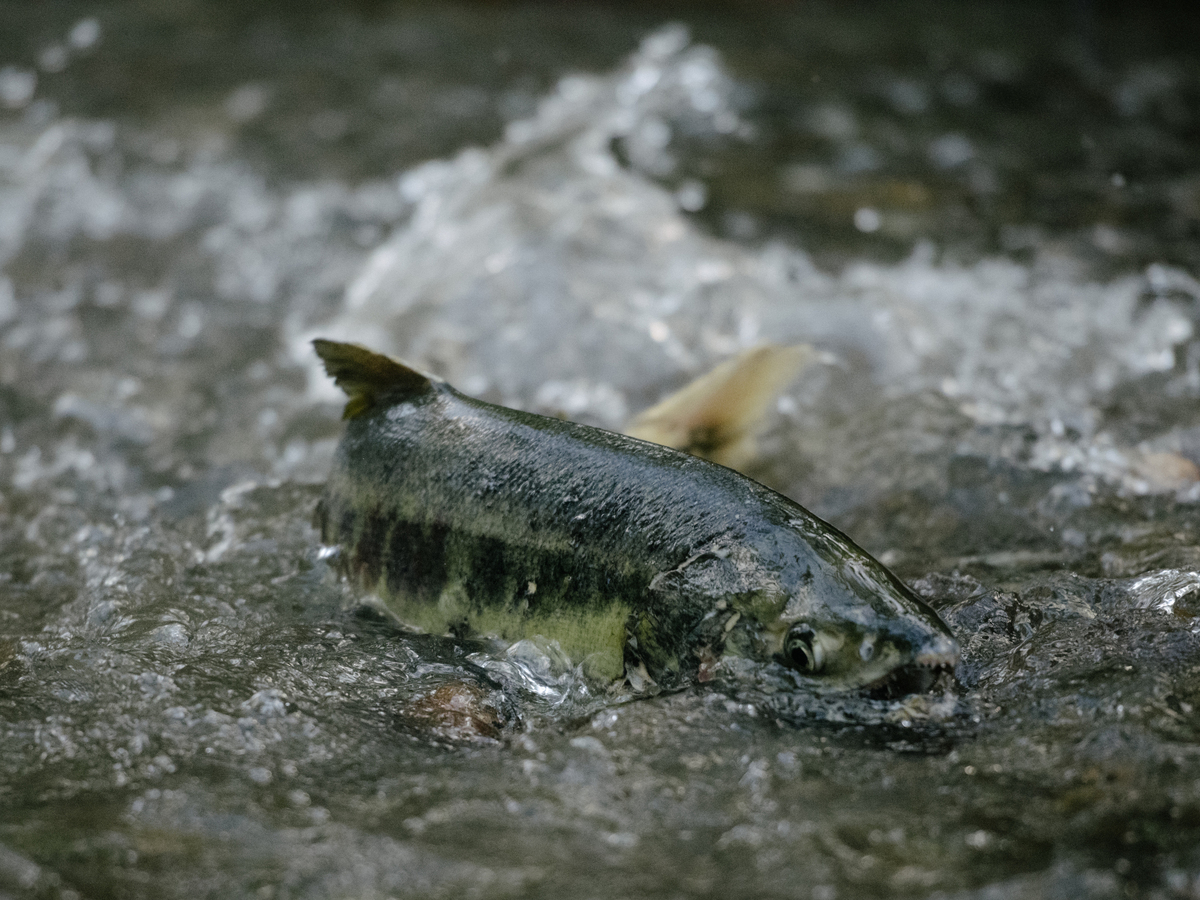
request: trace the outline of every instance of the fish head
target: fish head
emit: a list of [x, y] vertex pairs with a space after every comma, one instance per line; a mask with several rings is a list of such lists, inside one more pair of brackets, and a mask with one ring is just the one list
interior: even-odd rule
[[930, 689], [942, 673], [952, 672], [959, 658], [959, 647], [950, 630], [933, 609], [917, 597], [893, 573], [835, 529], [820, 522], [817, 528], [805, 519], [804, 550], [793, 554], [776, 582], [779, 595], [769, 620], [760, 622], [765, 643], [760, 652], [811, 679], [816, 686], [838, 689], [868, 688], [890, 697]]

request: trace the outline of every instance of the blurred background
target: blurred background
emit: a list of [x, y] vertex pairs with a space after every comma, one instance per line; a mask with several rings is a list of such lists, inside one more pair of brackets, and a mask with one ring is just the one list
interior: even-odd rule
[[[1195, 251], [1195, 192], [1186, 179], [1194, 173], [1196, 20], [1186, 3], [1125, 4], [1088, 0], [1048, 3], [587, 3], [537, 4], [355, 3], [3, 3], [4, 105], [11, 112], [27, 105], [163, 131], [179, 142], [218, 137], [278, 178], [384, 178], [421, 161], [497, 140], [506, 122], [527, 117], [540, 97], [568, 72], [603, 71], [627, 57], [645, 32], [669, 20], [687, 24], [695, 40], [719, 48], [754, 123], [755, 140], [684, 148], [671, 181], [698, 180], [706, 189], [700, 217], [710, 229], [800, 238], [810, 251], [844, 263], [847, 253], [904, 254], [922, 236], [961, 253], [1034, 251], [1032, 229], [1053, 240], [1073, 239], [1097, 259], [1186, 262]], [[854, 228], [853, 212], [864, 206], [890, 211], [875, 229]], [[101, 32], [70, 29], [87, 20], [108, 24]]]

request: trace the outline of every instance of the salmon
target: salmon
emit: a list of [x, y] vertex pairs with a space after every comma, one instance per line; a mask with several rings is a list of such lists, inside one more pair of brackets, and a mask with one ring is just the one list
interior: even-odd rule
[[313, 344], [328, 373], [347, 394], [346, 425], [315, 520], [324, 543], [339, 547], [338, 566], [357, 591], [372, 595], [403, 624], [429, 633], [489, 637], [511, 643], [538, 635], [556, 642], [591, 680], [629, 684], [636, 692], [670, 689], [709, 679], [722, 658], [732, 656], [789, 667], [818, 689], [922, 690], [957, 663], [959, 647], [946, 624], [890, 571], [835, 528], [790, 499], [723, 465], [627, 435], [487, 403], [462, 394], [443, 381], [360, 346], [319, 339]]

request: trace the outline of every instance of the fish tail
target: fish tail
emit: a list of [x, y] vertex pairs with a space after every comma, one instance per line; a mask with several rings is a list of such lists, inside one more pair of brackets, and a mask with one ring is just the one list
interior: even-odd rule
[[321, 359], [328, 374], [349, 398], [343, 412], [343, 419], [351, 419], [368, 412], [382, 397], [393, 403], [416, 397], [432, 388], [435, 379], [387, 356], [373, 352], [359, 345], [318, 338], [312, 341], [314, 350]]
[[768, 408], [782, 389], [806, 366], [821, 357], [810, 345], [783, 346], [767, 344], [752, 348], [723, 363], [636, 417], [624, 430], [628, 435], [675, 448], [737, 469], [752, 461], [756, 453], [754, 435], [760, 429]]

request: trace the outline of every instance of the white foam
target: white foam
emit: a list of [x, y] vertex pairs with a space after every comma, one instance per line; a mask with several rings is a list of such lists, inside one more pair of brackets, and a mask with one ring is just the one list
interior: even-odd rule
[[1109, 437], [1098, 433], [1101, 407], [1108, 392], [1131, 379], [1173, 368], [1175, 347], [1192, 337], [1191, 319], [1166, 293], [1194, 290], [1192, 275], [1162, 265], [1101, 283], [1080, 275], [1074, 261], [1046, 258], [1032, 265], [1000, 257], [965, 266], [938, 261], [932, 248], [921, 245], [900, 265], [862, 261], [835, 275], [819, 272], [800, 249], [779, 245], [754, 248], [710, 237], [679, 209], [679, 199], [653, 178], [671, 169], [671, 136], [677, 128], [714, 136], [724, 132], [723, 117], [737, 116], [735, 87], [712, 49], [688, 45], [677, 28], [651, 36], [623, 68], [607, 77], [572, 76], [541, 102], [535, 117], [512, 125], [500, 143], [417, 168], [400, 179], [401, 194], [417, 206], [411, 219], [374, 252], [348, 287], [341, 311], [322, 326], [293, 335], [296, 357], [311, 358], [306, 341], [315, 334], [357, 340], [435, 369], [453, 382], [470, 384], [505, 402], [619, 426], [621, 417], [730, 352], [761, 339], [814, 342], [863, 367], [887, 397], [943, 396], [978, 425], [1029, 425], [1040, 438], [1032, 458], [1035, 467], [1078, 466], [1137, 492], [1160, 489], [1134, 477], [1138, 452], [1105, 452]]

